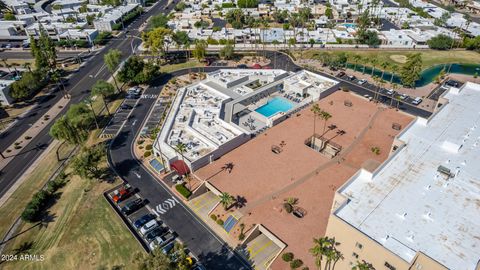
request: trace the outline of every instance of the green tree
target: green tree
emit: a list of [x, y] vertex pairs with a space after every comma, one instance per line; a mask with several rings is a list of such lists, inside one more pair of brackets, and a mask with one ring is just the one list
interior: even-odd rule
[[136, 259], [136, 260], [138, 264], [138, 269], [145, 270], [177, 270], [175, 265], [167, 254], [164, 254], [160, 248], [155, 248], [147, 257], [147, 258], [140, 257]]
[[41, 71], [56, 70], [56, 61], [57, 57], [56, 53], [55, 44], [53, 40], [49, 36], [47, 32], [44, 28], [42, 24], [39, 24], [39, 36], [38, 41], [31, 36], [30, 42], [32, 55], [35, 59], [35, 65], [36, 69]]
[[203, 61], [206, 55], [206, 49], [207, 45], [205, 41], [201, 40], [197, 40], [195, 44], [195, 46], [193, 52], [192, 52], [194, 57], [199, 61]]
[[227, 192], [222, 192], [220, 196], [220, 202], [223, 206], [225, 211], [226, 210], [227, 210], [230, 205], [232, 205], [235, 200], [234, 197]]
[[122, 54], [120, 50], [116, 49], [110, 49], [104, 56], [104, 61], [108, 69], [112, 75], [117, 91], [120, 92], [120, 89], [117, 82], [116, 78], [114, 74], [118, 67], [121, 61]]
[[329, 19], [333, 19], [333, 11], [331, 7], [327, 7], [325, 11], [325, 16]]
[[31, 72], [27, 72], [23, 73], [21, 79], [11, 84], [11, 89], [10, 94], [13, 98], [18, 99], [24, 99], [29, 97], [36, 92], [45, 85], [45, 81], [41, 72], [37, 71], [33, 71]]
[[99, 144], [93, 147], [85, 147], [80, 153], [76, 155], [72, 161], [72, 166], [74, 173], [85, 179], [91, 179], [100, 178], [104, 171], [100, 166], [106, 155], [105, 147], [103, 144]]
[[326, 236], [321, 238], [313, 238], [314, 246], [308, 251], [314, 256], [315, 260], [315, 264], [320, 270], [322, 267], [322, 263], [325, 258], [325, 264], [323, 270], [333, 270], [336, 264], [339, 260], [344, 259], [342, 253], [335, 248], [341, 243], [336, 242], [334, 238], [330, 238]]
[[407, 57], [407, 61], [402, 67], [400, 73], [401, 80], [403, 85], [409, 87], [414, 87], [417, 80], [420, 79], [420, 75], [422, 67], [423, 62], [420, 53], [412, 53], [414, 54], [409, 54]]
[[314, 103], [311, 108], [311, 112], [313, 113], [313, 132], [312, 139], [311, 143], [313, 147], [316, 131], [316, 119], [321, 115], [322, 111], [322, 110], [317, 103]]
[[444, 12], [441, 16], [441, 17], [435, 19], [434, 21], [434, 25], [441, 27], [445, 27], [446, 25], [446, 23], [450, 17], [450, 13], [448, 12]]
[[369, 263], [363, 260], [362, 262], [357, 261], [357, 262], [352, 268], [352, 270], [375, 270], [375, 269], [372, 264]]
[[98, 80], [94, 85], [92, 88], [92, 95], [99, 96], [101, 96], [104, 103], [104, 106], [108, 114], [109, 116], [110, 114], [108, 107], [107, 98], [114, 94], [115, 92], [115, 88], [109, 83], [103, 80]]
[[451, 37], [444, 34], [440, 34], [428, 40], [427, 43], [429, 47], [429, 48], [437, 50], [447, 50], [451, 48], [454, 41]]
[[91, 123], [92, 123], [94, 119], [89, 108], [88, 107], [85, 103], [78, 103], [76, 104], [72, 104], [69, 108], [66, 114], [67, 118], [68, 119], [71, 126], [76, 129], [79, 130], [86, 132], [90, 129]]
[[157, 27], [152, 30], [147, 32], [143, 32], [142, 37], [144, 42], [144, 46], [151, 51], [152, 55], [156, 55], [158, 62], [161, 58], [160, 57], [165, 55], [167, 48], [166, 39], [172, 35], [172, 30], [167, 28]]
[[241, 29], [245, 23], [246, 18], [242, 10], [240, 9], [234, 9], [228, 11], [225, 17], [227, 21], [227, 22], [231, 24], [233, 28], [237, 29]]
[[232, 59], [234, 55], [234, 48], [232, 44], [228, 43], [220, 50], [219, 54], [221, 58], [226, 59]]
[[11, 21], [15, 21], [16, 19], [15, 15], [14, 14], [10, 12], [6, 12], [4, 15], [4, 20]]
[[69, 123], [69, 119], [64, 115], [54, 122], [52, 126], [49, 131], [49, 134], [54, 138], [58, 140], [64, 141], [72, 145], [79, 145], [84, 143], [87, 138], [87, 134], [75, 128]]
[[381, 41], [378, 36], [377, 32], [369, 30], [368, 31], [364, 31], [360, 32], [359, 33], [357, 37], [357, 41], [362, 44], [365, 44], [371, 46], [377, 46], [381, 44]]
[[254, 8], [258, 7], [258, 0], [237, 0], [237, 4], [239, 8]]
[[372, 77], [375, 71], [376, 66], [378, 63], [378, 59], [374, 57], [374, 59], [373, 57], [370, 61], [370, 63], [372, 66], [371, 74], [370, 74]]
[[272, 16], [275, 21], [282, 24], [286, 22], [289, 16], [288, 11], [286, 10], [278, 10], [274, 12]]
[[144, 62], [143, 58], [135, 55], [127, 59], [121, 70], [118, 73], [118, 81], [125, 83], [138, 84], [147, 83], [158, 74], [159, 70], [157, 66], [150, 62]]

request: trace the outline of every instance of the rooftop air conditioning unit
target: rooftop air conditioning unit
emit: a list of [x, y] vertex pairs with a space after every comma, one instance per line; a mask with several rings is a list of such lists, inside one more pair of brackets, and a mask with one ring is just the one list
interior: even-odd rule
[[438, 165], [437, 171], [446, 176], [447, 176], [447, 180], [449, 178], [451, 178], [455, 177], [455, 175], [450, 169], [445, 167], [445, 166], [440, 165], [439, 167]]

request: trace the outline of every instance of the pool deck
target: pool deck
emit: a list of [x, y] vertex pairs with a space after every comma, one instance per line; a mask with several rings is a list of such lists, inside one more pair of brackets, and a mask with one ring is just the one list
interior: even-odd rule
[[[414, 119], [410, 116], [381, 106], [350, 93], [338, 91], [317, 103], [333, 116], [326, 125], [335, 124], [338, 128], [325, 134], [333, 142], [342, 146], [342, 150], [338, 156], [331, 159], [313, 150], [305, 145], [305, 140], [313, 134], [313, 115], [308, 107], [296, 115], [275, 126], [214, 162], [194, 172], [199, 178], [206, 179], [219, 190], [245, 199], [245, 205], [237, 210], [244, 215], [241, 221], [248, 227], [252, 224], [263, 224], [288, 245], [287, 250], [293, 252], [297, 258], [301, 259], [310, 267], [314, 266], [313, 257], [307, 253], [311, 246], [313, 237], [320, 237], [324, 235], [326, 228], [335, 190], [347, 180], [361, 167], [372, 170], [387, 158], [394, 138], [400, 132], [392, 129], [392, 123], [399, 123], [403, 128]], [[289, 197], [298, 198], [298, 205], [307, 211], [305, 218], [299, 219], [283, 211], [282, 204], [283, 200]], [[272, 265], [272, 269], [286, 269], [287, 265], [281, 259], [277, 259]], [[323, 134], [323, 120], [316, 119], [316, 134]], [[282, 145], [282, 153], [274, 154], [271, 150], [272, 145]], [[223, 165], [230, 162], [234, 164], [233, 170], [229, 173], [222, 169]], [[380, 155], [372, 153], [371, 147], [380, 147]], [[337, 136], [336, 130], [344, 130], [346, 134]], [[343, 105], [346, 100], [351, 101], [352, 107]]]

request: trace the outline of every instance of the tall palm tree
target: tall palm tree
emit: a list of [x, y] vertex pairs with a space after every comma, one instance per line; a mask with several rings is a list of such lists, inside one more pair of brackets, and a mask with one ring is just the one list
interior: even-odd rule
[[386, 61], [382, 61], [380, 64], [380, 66], [382, 70], [381, 79], [383, 80], [384, 75], [386, 70], [389, 68], [390, 64], [390, 63]]
[[[392, 87], [393, 91], [397, 92], [395, 91], [399, 88], [398, 84], [394, 83], [393, 85], [392, 83]], [[395, 97], [394, 98], [395, 94], [394, 93], [394, 96], [391, 97], [391, 100], [390, 107], [393, 107], [393, 101]]]
[[99, 129], [99, 126], [96, 113], [95, 112], [93, 105], [93, 100], [91, 96], [87, 97], [84, 101], [88, 104], [93, 115], [95, 124], [97, 129]]
[[6, 61], [6, 59], [2, 58], [1, 60], [3, 63], [6, 68], [7, 66], [7, 68], [10, 74], [11, 72], [10, 66]]
[[226, 210], [227, 210], [229, 206], [233, 204], [234, 200], [234, 197], [227, 192], [222, 192], [220, 196], [220, 202], [223, 206], [225, 211]]
[[354, 62], [354, 71], [356, 71], [356, 68], [358, 63], [362, 58], [360, 55], [356, 54], [355, 53], [352, 57], [352, 58]]
[[362, 260], [362, 262], [357, 261], [356, 266], [355, 264], [352, 268], [352, 270], [375, 270], [375, 269], [372, 264], [367, 262], [364, 260]]
[[327, 121], [333, 116], [328, 112], [326, 111], [322, 111], [320, 115], [320, 116], [324, 121], [323, 133], [325, 133]]
[[390, 66], [390, 70], [391, 74], [390, 83], [394, 82], [393, 81], [393, 80], [396, 70], [398, 70], [398, 65], [393, 63], [391, 63]]
[[322, 110], [316, 102], [311, 108], [311, 110], [313, 113], [314, 118], [313, 119], [313, 134], [311, 144], [313, 147], [315, 138], [316, 130], [316, 118], [321, 114]]
[[31, 63], [29, 62], [25, 62], [23, 65], [24, 68], [28, 69], [29, 72], [31, 72]]
[[319, 268], [317, 269], [322, 269], [322, 264], [323, 258], [326, 254], [328, 247], [329, 243], [328, 242], [328, 237], [323, 237], [321, 238], [315, 238], [313, 239], [314, 245], [309, 251], [315, 258], [315, 265]]
[[372, 65], [371, 77], [372, 76], [373, 76], [375, 69], [375, 68], [378, 63], [378, 59], [376, 58], [372, 58], [370, 61], [370, 62]]

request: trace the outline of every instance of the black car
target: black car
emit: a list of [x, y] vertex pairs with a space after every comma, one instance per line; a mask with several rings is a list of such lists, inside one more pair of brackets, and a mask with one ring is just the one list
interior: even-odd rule
[[145, 240], [147, 240], [147, 242], [151, 242], [152, 241], [157, 237], [161, 236], [163, 234], [168, 231], [168, 229], [164, 227], [157, 227], [145, 235]]
[[143, 200], [139, 198], [132, 201], [128, 202], [125, 206], [121, 208], [122, 213], [126, 215], [129, 215], [133, 213], [145, 205], [144, 200]]
[[132, 109], [132, 106], [131, 106], [127, 104], [123, 104], [119, 107], [123, 110], [128, 110]]
[[343, 77], [345, 74], [345, 72], [341, 71], [343, 72], [339, 72], [337, 75], [337, 77]]
[[450, 80], [446, 82], [445, 85], [453, 87], [458, 88], [458, 87], [460, 84], [459, 82], [452, 80]]
[[147, 214], [134, 221], [133, 226], [137, 229], [141, 228], [143, 225], [152, 220], [155, 219], [155, 215], [151, 214]]
[[239, 64], [241, 65], [237, 65], [237, 68], [243, 69], [247, 69], [248, 67], [248, 66], [244, 64]]

